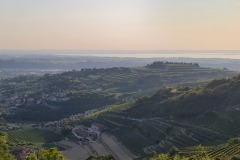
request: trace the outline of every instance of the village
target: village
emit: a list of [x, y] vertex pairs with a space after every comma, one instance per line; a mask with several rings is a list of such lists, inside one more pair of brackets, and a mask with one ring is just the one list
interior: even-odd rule
[[[100, 109], [93, 109], [85, 112], [69, 116], [58, 121], [51, 121], [43, 123], [4, 123], [4, 120], [0, 128], [0, 129], [9, 132], [13, 131], [30, 130], [35, 129], [48, 131], [53, 132], [59, 135], [62, 135], [62, 139], [60, 141], [54, 142], [54, 145], [59, 148], [60, 147], [63, 154], [70, 160], [83, 160], [87, 159], [91, 155], [104, 155], [109, 154], [113, 155], [117, 159], [124, 159], [128, 160], [133, 159], [131, 158], [135, 156], [129, 151], [114, 137], [106, 133], [106, 128], [103, 124], [93, 123], [89, 126], [86, 126], [80, 123], [85, 117], [95, 113]], [[21, 142], [21, 143], [11, 148], [11, 152], [15, 157], [19, 159], [23, 159], [32, 153], [33, 153], [36, 146], [25, 142]], [[74, 124], [71, 129], [70, 133], [65, 137], [62, 132], [66, 126], [70, 125]], [[105, 108], [105, 106], [101, 108]]]

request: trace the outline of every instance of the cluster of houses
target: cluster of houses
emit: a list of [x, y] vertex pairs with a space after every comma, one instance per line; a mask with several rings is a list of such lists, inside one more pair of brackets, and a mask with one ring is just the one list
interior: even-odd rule
[[63, 127], [69, 124], [69, 123], [79, 121], [83, 119], [84, 118], [84, 114], [80, 113], [78, 114], [76, 114], [66, 118], [64, 118], [58, 121], [54, 121], [46, 122], [44, 125], [45, 128], [53, 127], [60, 126], [58, 127]]
[[83, 113], [75, 114], [70, 116], [66, 118], [61, 119], [61, 120], [50, 122], [45, 123], [45, 127], [52, 127], [56, 126], [63, 127], [69, 124], [69, 123], [76, 122], [81, 120], [86, 116], [93, 114], [95, 112], [99, 111], [99, 109], [91, 109], [93, 110], [88, 110]]
[[65, 91], [61, 92], [55, 93], [51, 95], [45, 95], [45, 94], [38, 97], [39, 98], [30, 97], [30, 95], [25, 95], [13, 96], [9, 95], [6, 93], [0, 93], [0, 106], [3, 107], [17, 107], [22, 105], [29, 106], [35, 104], [40, 105], [48, 105], [48, 103], [55, 102], [59, 103], [61, 102], [65, 102], [70, 100], [71, 99], [67, 96], [69, 92], [68, 91]]
[[92, 127], [88, 127], [81, 125], [75, 126], [72, 130], [73, 135], [81, 142], [92, 142], [98, 140], [100, 138], [100, 134], [105, 130], [105, 126], [102, 125], [97, 123], [94, 123], [90, 126]]
[[[43, 124], [42, 125], [40, 124], [33, 125], [33, 127], [40, 127], [41, 130], [43, 128], [48, 130], [51, 131], [52, 131], [58, 134], [61, 134], [62, 130], [65, 126], [70, 125], [76, 122], [80, 122], [80, 121], [85, 118], [84, 117], [89, 115], [99, 110], [98, 109], [94, 109], [86, 111], [83, 113], [81, 113], [73, 115], [70, 116], [57, 121], [50, 121]], [[96, 131], [100, 131], [99, 133], [101, 132], [101, 128], [103, 128], [104, 127], [96, 128], [95, 126], [95, 133]], [[94, 137], [94, 133], [93, 135], [90, 136], [93, 137]], [[94, 125], [91, 127], [94, 128]], [[100, 125], [95, 125], [98, 126]]]

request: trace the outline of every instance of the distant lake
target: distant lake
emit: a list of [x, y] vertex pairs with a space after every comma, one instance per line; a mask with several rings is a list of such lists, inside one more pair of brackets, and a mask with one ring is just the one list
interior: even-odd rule
[[23, 55], [48, 55], [69, 56], [87, 56], [108, 57], [125, 57], [134, 58], [132, 57], [141, 58], [213, 58], [232, 59], [240, 59], [240, 51], [238, 50], [215, 51], [201, 50], [203, 51], [198, 50], [194, 51], [195, 50], [160, 50], [144, 51], [138, 50], [140, 51], [129, 50], [131, 51], [125, 50], [0, 50], [0, 54], [1, 56], [5, 55], [5, 57], [12, 55], [18, 56]]
[[136, 53], [114, 53], [114, 51], [111, 52], [113, 53], [79, 53], [81, 54], [76, 53], [72, 54], [73, 53], [67, 54], [59, 54], [57, 55], [80, 56], [89, 56], [108, 57], [125, 57], [148, 58], [180, 58], [178, 57], [184, 58], [188, 58], [186, 57], [193, 58], [214, 58], [233, 59], [240, 59], [240, 52], [238, 53]]

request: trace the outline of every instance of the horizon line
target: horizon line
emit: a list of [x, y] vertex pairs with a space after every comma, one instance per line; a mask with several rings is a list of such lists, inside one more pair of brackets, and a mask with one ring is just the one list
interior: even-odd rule
[[230, 52], [240, 52], [240, 49], [226, 49], [222, 50], [216, 49], [212, 50], [204, 49], [172, 49], [157, 49], [137, 50], [119, 49], [0, 49], [0, 51], [111, 51], [130, 52], [134, 52], [138, 51], [143, 52], [147, 52], [158, 51], [156, 52], [163, 51], [167, 51], [182, 52], [180, 51], [189, 52]]

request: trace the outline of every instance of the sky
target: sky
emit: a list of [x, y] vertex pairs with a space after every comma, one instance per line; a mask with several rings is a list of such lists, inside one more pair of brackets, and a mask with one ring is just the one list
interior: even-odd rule
[[240, 0], [0, 0], [0, 49], [60, 49], [69, 49], [80, 50], [84, 49], [99, 50], [240, 50]]

